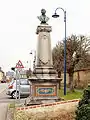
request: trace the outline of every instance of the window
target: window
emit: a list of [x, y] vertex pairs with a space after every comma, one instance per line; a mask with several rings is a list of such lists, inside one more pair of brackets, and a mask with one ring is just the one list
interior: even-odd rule
[[23, 80], [23, 78], [20, 82], [21, 85], [29, 85], [29, 81], [27, 80]]

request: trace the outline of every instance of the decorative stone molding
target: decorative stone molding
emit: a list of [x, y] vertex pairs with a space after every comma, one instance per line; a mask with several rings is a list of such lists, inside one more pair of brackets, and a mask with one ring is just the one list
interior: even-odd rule
[[38, 34], [40, 32], [51, 32], [52, 30], [51, 26], [47, 26], [43, 25], [45, 26], [38, 26], [37, 29], [36, 34]]
[[16, 110], [20, 110], [20, 111], [29, 109], [38, 108], [46, 107], [60, 105], [60, 104], [63, 105], [65, 104], [66, 106], [68, 102], [69, 103], [71, 104], [72, 103], [77, 103], [77, 105], [80, 100], [79, 99], [75, 99], [73, 100], [62, 101], [51, 103], [39, 105], [37, 105], [26, 107], [17, 107]]

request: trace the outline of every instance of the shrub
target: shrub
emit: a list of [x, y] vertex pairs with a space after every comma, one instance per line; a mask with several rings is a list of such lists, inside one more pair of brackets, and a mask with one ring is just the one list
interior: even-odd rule
[[74, 119], [79, 120], [90, 120], [90, 84], [84, 91], [82, 99], [79, 101], [78, 106], [76, 112], [76, 118]]

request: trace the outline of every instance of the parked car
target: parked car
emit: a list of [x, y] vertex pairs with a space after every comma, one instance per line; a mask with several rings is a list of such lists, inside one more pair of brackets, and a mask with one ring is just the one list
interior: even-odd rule
[[[30, 94], [30, 84], [28, 80], [29, 79], [20, 79], [20, 96], [29, 96]], [[8, 86], [7, 93], [5, 94], [12, 96], [12, 98], [16, 98], [16, 80], [12, 80], [9, 84]], [[17, 99], [19, 96], [19, 80], [17, 80]]]

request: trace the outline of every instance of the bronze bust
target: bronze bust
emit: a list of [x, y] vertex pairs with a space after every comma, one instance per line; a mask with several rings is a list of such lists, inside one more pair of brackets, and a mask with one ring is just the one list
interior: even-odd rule
[[41, 22], [41, 24], [47, 24], [47, 21], [50, 19], [45, 15], [46, 11], [45, 9], [41, 9], [41, 16], [38, 16], [38, 18]]

